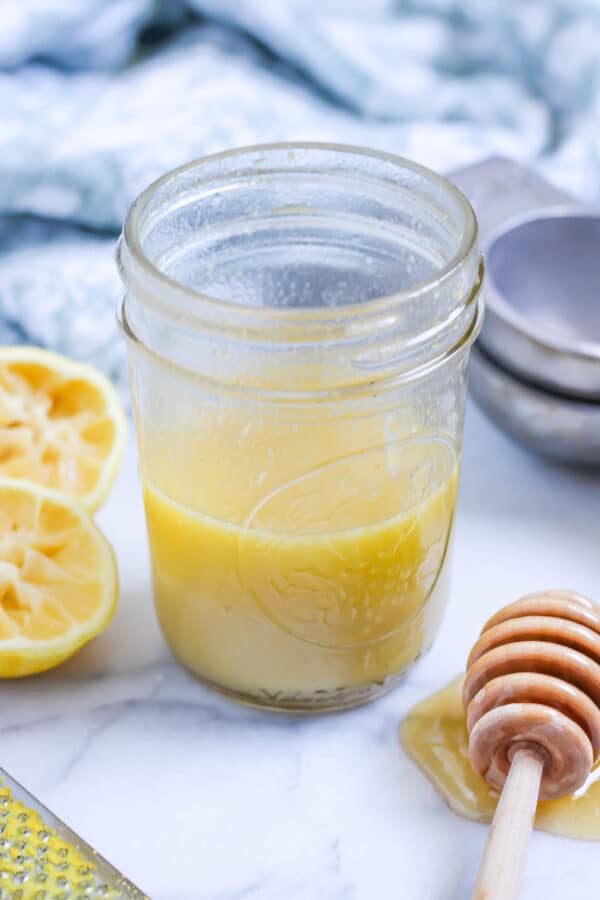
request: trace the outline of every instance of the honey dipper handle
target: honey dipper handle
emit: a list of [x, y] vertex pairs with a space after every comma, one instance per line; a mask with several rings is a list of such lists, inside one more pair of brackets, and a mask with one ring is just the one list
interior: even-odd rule
[[528, 846], [533, 824], [544, 764], [540, 756], [530, 749], [520, 749], [515, 754], [488, 835], [473, 895], [473, 900], [517, 900], [522, 875], [527, 858]]

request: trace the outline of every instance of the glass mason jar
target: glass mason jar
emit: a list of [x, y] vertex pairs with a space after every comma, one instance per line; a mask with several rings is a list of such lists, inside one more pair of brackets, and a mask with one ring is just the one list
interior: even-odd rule
[[291, 144], [250, 147], [192, 162], [160, 178], [137, 199], [126, 218], [117, 257], [125, 289], [121, 318], [128, 345], [129, 367], [154, 576], [156, 609], [162, 630], [176, 657], [203, 681], [234, 698], [257, 706], [308, 711], [342, 708], [371, 699], [392, 686], [407, 667], [430, 648], [448, 593], [448, 562], [458, 477], [469, 349], [481, 326], [481, 267], [474, 212], [456, 187], [427, 169], [391, 155], [343, 146]]

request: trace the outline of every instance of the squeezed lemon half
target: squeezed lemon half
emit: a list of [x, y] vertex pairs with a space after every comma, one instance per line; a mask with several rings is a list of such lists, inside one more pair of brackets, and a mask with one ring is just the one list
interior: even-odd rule
[[115, 612], [118, 590], [117, 569], [112, 549], [85, 509], [76, 501], [56, 491], [31, 483], [0, 478], [0, 678], [8, 678], [34, 674], [55, 666], [69, 657], [106, 627]]
[[91, 367], [38, 347], [0, 347], [0, 477], [26, 479], [68, 494], [79, 499], [89, 511], [95, 511], [105, 499], [116, 476], [126, 444], [127, 430], [126, 421], [119, 398], [108, 379]]

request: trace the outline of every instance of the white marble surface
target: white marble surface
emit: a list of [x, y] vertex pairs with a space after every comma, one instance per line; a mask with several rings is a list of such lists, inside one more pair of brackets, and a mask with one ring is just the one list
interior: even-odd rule
[[[467, 423], [462, 487], [456, 534], [452, 600], [440, 635], [432, 653], [413, 670], [406, 684], [385, 699], [358, 711], [312, 720], [280, 718], [241, 709], [209, 693], [174, 664], [156, 626], [152, 607], [143, 515], [133, 448], [100, 522], [118, 551], [122, 588], [120, 612], [106, 634], [53, 674], [0, 686], [0, 761], [5, 767], [157, 900], [456, 900], [467, 898], [486, 830], [451, 813], [402, 750], [398, 738], [399, 721], [410, 706], [456, 674], [481, 623], [492, 610], [529, 589], [567, 585], [600, 599], [600, 476], [566, 471], [544, 464], [508, 442], [471, 407]], [[535, 833], [523, 897], [530, 900], [597, 897], [599, 847]]]

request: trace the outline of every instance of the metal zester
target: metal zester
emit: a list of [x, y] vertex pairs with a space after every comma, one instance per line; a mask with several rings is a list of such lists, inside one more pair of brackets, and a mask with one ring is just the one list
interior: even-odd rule
[[0, 900], [96, 900], [148, 900], [145, 894], [133, 884], [10, 776], [0, 768]]

